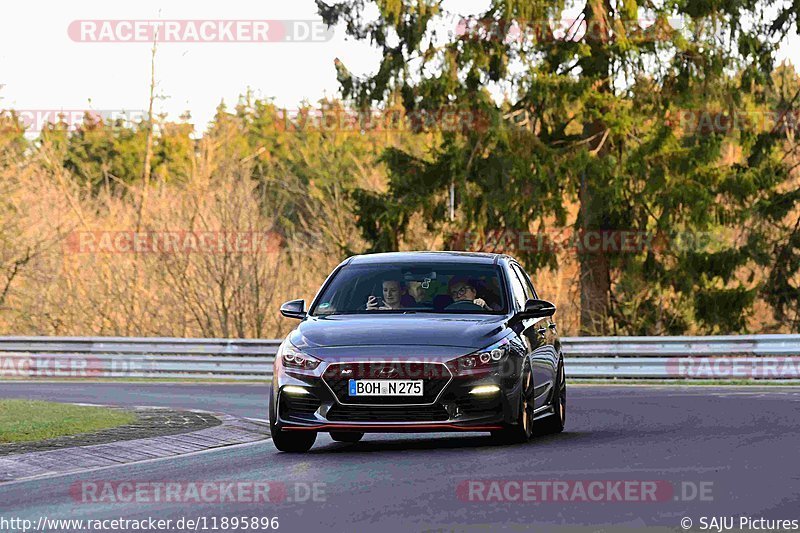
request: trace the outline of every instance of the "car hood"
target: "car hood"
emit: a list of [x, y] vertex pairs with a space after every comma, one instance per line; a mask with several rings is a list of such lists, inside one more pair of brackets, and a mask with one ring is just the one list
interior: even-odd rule
[[310, 317], [303, 321], [290, 335], [289, 341], [300, 349], [325, 349], [339, 347], [367, 347], [434, 346], [478, 349], [486, 347], [504, 336], [506, 316], [413, 314], [415, 315], [345, 315], [325, 317]]

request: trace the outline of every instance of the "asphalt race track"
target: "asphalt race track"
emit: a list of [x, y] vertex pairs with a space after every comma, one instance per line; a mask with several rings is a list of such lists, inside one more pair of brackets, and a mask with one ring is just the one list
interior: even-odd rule
[[0, 382], [0, 398], [25, 398], [50, 401], [123, 405], [132, 406], [152, 406], [178, 408], [199, 409], [221, 412], [238, 416], [267, 419], [268, 415], [267, 408], [269, 395], [269, 385], [251, 384], [203, 384], [99, 382], [46, 382], [34, 383], [18, 381], [14, 382]]
[[[324, 435], [308, 455], [278, 454], [269, 441], [178, 458], [128, 465], [75, 475], [0, 485], [0, 514], [37, 520], [41, 517], [86, 519], [147, 518], [161, 519], [277, 516], [282, 531], [492, 531], [496, 530], [585, 531], [682, 530], [681, 519], [692, 519], [692, 531], [700, 531], [701, 517], [738, 517], [756, 518], [800, 520], [800, 424], [800, 387], [660, 387], [570, 386], [567, 428], [562, 435], [536, 438], [526, 445], [496, 446], [483, 434], [391, 435], [366, 436], [358, 445], [335, 443]], [[204, 408], [265, 419], [266, 386], [248, 385], [101, 384], [93, 383], [5, 383], [0, 383], [0, 397], [27, 397], [62, 401]], [[229, 481], [285, 483], [285, 499], [274, 503], [118, 502], [84, 502], [73, 488], [84, 482], [123, 482], [182, 482]], [[522, 496], [509, 481], [537, 482], [536, 497]], [[599, 502], [576, 489], [593, 484], [606, 487]], [[616, 493], [611, 487], [659, 487], [646, 498], [637, 491]], [[554, 482], [569, 489], [542, 502], [542, 487], [554, 488]], [[308, 492], [317, 483], [317, 498]]]

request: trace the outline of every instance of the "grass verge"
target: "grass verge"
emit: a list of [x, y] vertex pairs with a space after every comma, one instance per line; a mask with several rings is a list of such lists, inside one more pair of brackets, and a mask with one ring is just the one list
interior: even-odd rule
[[43, 440], [63, 436], [91, 432], [131, 423], [136, 420], [136, 416], [132, 413], [115, 409], [38, 401], [10, 399], [0, 399], [0, 444]]

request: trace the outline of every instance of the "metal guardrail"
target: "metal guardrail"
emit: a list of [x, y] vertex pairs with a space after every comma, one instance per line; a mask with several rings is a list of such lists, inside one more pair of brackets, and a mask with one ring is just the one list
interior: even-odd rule
[[[267, 340], [93, 337], [0, 337], [0, 378], [46, 379], [63, 378], [151, 378], [229, 380], [267, 380], [271, 378], [274, 357], [281, 340]], [[611, 379], [743, 379], [776, 380], [800, 379], [800, 335], [742, 335], [737, 336], [679, 337], [568, 337], [562, 339], [563, 350], [567, 358], [567, 371], [570, 378]]]
[[29, 378], [33, 379], [72, 378], [102, 379], [107, 378], [144, 378], [230, 380], [270, 380], [274, 358], [281, 340], [146, 338], [104, 337], [0, 337], [0, 378]]
[[722, 380], [727, 379], [752, 380], [800, 380], [800, 335], [763, 334], [759, 335], [646, 337], [581, 337], [564, 339], [564, 352], [567, 356], [568, 374], [574, 378], [611, 379], [700, 379]]

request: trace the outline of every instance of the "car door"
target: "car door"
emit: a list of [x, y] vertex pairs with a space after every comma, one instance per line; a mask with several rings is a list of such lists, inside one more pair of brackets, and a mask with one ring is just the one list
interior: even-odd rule
[[[546, 406], [552, 379], [550, 375], [547, 339], [547, 318], [530, 318], [522, 320], [519, 324], [519, 334], [526, 344], [528, 348], [534, 384], [534, 409]], [[521, 270], [517, 264], [510, 263], [509, 273], [513, 296], [518, 310], [523, 310], [528, 299], [533, 298], [532, 293], [528, 290], [521, 274]]]
[[[554, 387], [557, 376], [557, 370], [559, 358], [560, 344], [558, 339], [557, 328], [552, 316], [539, 319], [535, 327], [538, 334], [544, 337], [544, 344], [537, 352], [536, 363], [537, 367], [534, 376], [537, 383], [537, 395], [541, 394], [545, 399], [545, 404], [549, 404], [549, 396]], [[514, 263], [512, 266], [522, 282], [528, 298], [539, 298], [529, 276], [519, 264]]]

